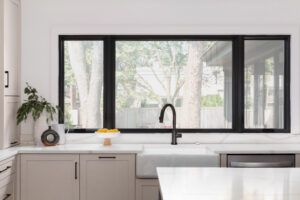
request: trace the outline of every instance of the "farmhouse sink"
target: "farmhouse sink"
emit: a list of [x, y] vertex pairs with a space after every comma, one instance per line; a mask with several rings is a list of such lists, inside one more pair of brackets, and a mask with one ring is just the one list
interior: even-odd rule
[[144, 152], [137, 154], [137, 178], [157, 178], [157, 174], [156, 169], [158, 167], [220, 167], [219, 160], [219, 155], [214, 153], [208, 148], [204, 146], [200, 145], [180, 145], [176, 146], [166, 145], [144, 145]]

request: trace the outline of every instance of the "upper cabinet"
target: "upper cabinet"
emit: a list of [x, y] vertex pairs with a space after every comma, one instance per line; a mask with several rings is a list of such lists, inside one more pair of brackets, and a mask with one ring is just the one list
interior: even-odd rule
[[20, 90], [19, 92], [20, 84], [20, 48], [21, 44], [20, 35], [21, 31], [20, 18], [21, 8], [20, 4], [20, 0], [0, 0], [0, 111], [1, 109], [0, 118], [0, 149], [6, 148], [15, 145], [19, 143], [20, 130], [16, 123], [16, 119], [17, 111], [20, 101]]
[[17, 0], [2, 0], [3, 6], [4, 11], [3, 12], [3, 36], [4, 40], [3, 41], [3, 56], [4, 82], [4, 94], [10, 96], [19, 96], [19, 84], [20, 48], [20, 2]]

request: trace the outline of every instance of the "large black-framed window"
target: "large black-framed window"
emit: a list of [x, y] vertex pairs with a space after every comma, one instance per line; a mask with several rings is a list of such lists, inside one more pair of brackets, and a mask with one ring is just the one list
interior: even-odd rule
[[[174, 45], [180, 44], [194, 46], [198, 44], [204, 46], [211, 51], [201, 52], [206, 58], [205, 65], [216, 66], [222, 66], [217, 62], [215, 58], [225, 54], [227, 48], [227, 64], [230, 58], [230, 82], [224, 90], [227, 90], [227, 103], [223, 102], [223, 112], [229, 116], [231, 122], [224, 126], [210, 126], [187, 128], [183, 126], [178, 128], [179, 132], [194, 133], [227, 133], [258, 133], [262, 132], [273, 133], [290, 133], [290, 36], [286, 35], [59, 35], [59, 105], [64, 114], [66, 102], [65, 90], [72, 90], [72, 88], [67, 88], [65, 69], [70, 63], [65, 58], [71, 53], [67, 48], [68, 42], [75, 50], [77, 45], [83, 46], [86, 52], [85, 56], [90, 60], [90, 57], [99, 55], [99, 65], [102, 69], [98, 69], [97, 73], [103, 78], [102, 83], [98, 88], [97, 92], [101, 91], [101, 121], [97, 127], [88, 127], [71, 128], [70, 133], [91, 133], [100, 127], [113, 128], [118, 124], [119, 116], [116, 116], [118, 93], [120, 81], [123, 71], [120, 71], [121, 62], [125, 63], [131, 61], [130, 57], [133, 45], [140, 52], [142, 52], [139, 44], [144, 44], [144, 46], [155, 46], [159, 41], [159, 44]], [[121, 128], [122, 133], [159, 133], [170, 132], [170, 128], [146, 127], [139, 127], [135, 125], [129, 126], [125, 128]], [[208, 89], [206, 97], [200, 100], [206, 102], [207, 106], [211, 104], [210, 100], [219, 101], [214, 95], [210, 95], [212, 89]], [[154, 103], [142, 101], [142, 105], [146, 108]], [[61, 114], [59, 118], [60, 123], [64, 123], [66, 115]], [[85, 61], [89, 71], [94, 62], [90, 61]], [[176, 104], [182, 103], [182, 99], [176, 99]], [[133, 80], [124, 78], [122, 85], [127, 80]], [[145, 60], [146, 56], [138, 55]], [[226, 72], [225, 68], [220, 71]], [[76, 57], [73, 62], [81, 56]], [[73, 104], [78, 104], [78, 102], [73, 102]], [[90, 74], [89, 81], [92, 79]], [[91, 96], [94, 94], [92, 89]], [[149, 52], [149, 49], [143, 50]], [[95, 55], [90, 52], [96, 52]], [[124, 55], [127, 56], [125, 60]]]

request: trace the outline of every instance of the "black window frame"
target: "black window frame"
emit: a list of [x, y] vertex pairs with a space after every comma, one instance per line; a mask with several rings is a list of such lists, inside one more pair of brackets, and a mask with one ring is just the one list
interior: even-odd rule
[[[103, 127], [110, 128], [115, 128], [115, 71], [115, 45], [116, 41], [174, 41], [178, 40], [191, 41], [232, 41], [232, 73], [232, 128], [226, 129], [225, 128], [219, 129], [178, 129], [179, 132], [186, 133], [290, 133], [290, 59], [290, 35], [59, 35], [59, 79], [59, 89], [59, 106], [61, 110], [61, 114], [59, 114], [59, 123], [64, 123], [64, 41], [95, 41], [102, 40], [104, 45], [104, 67], [103, 71], [104, 75], [103, 90]], [[249, 129], [244, 127], [244, 46], [245, 40], [283, 40], [284, 42], [285, 53], [284, 64], [284, 128], [280, 129], [272, 128], [253, 128]], [[171, 131], [171, 129], [163, 129], [153, 128], [143, 129], [128, 128], [119, 130], [123, 133], [167, 133]], [[97, 129], [90, 129], [81, 128], [77, 129], [69, 129], [69, 133], [92, 133]]]

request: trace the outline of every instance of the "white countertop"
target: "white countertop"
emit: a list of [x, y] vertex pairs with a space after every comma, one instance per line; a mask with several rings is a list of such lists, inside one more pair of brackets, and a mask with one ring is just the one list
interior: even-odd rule
[[138, 153], [143, 151], [143, 145], [139, 144], [114, 144], [110, 146], [104, 146], [100, 144], [67, 144], [65, 145], [61, 145], [49, 147], [41, 146], [43, 147], [35, 146], [25, 146], [17, 147], [18, 151], [18, 153]]
[[300, 200], [300, 168], [261, 168], [257, 169], [225, 168], [158, 168], [158, 176], [163, 200]]
[[216, 154], [287, 154], [300, 153], [300, 144], [180, 144], [176, 145], [164, 144], [144, 144], [144, 150], [141, 152], [144, 154], [186, 154], [190, 155], [195, 154], [209, 155]]
[[143, 145], [135, 144], [114, 144], [111, 146], [104, 146], [100, 144], [69, 144], [65, 145], [60, 145], [51, 147], [39, 146], [19, 146], [6, 149], [2, 150], [0, 150], [0, 161], [6, 159], [19, 153], [21, 154], [24, 153], [78, 153], [83, 153], [81, 154], [88, 153], [116, 153], [120, 154], [125, 153], [138, 153], [143, 151]]
[[207, 148], [215, 153], [220, 154], [283, 154], [296, 153], [300, 153], [300, 144], [208, 144], [210, 145], [205, 145]]
[[19, 153], [132, 153], [155, 154], [175, 154], [190, 155], [197, 154], [206, 155], [229, 154], [295, 154], [300, 153], [300, 144], [178, 144], [177, 146], [173, 146], [169, 144], [115, 144], [107, 147], [100, 144], [68, 144], [64, 145], [60, 145], [52, 147], [36, 146], [19, 146], [7, 149], [0, 150], [0, 161], [4, 159], [8, 158]]

